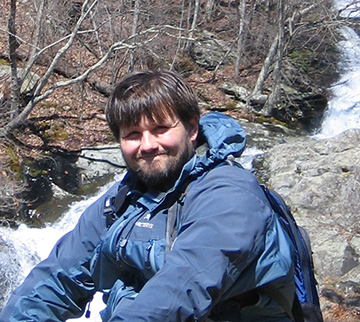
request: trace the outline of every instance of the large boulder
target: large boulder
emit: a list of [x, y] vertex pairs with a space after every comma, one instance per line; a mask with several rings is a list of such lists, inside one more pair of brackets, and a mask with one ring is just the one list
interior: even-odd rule
[[235, 50], [228, 52], [231, 44], [227, 41], [218, 38], [213, 34], [204, 30], [203, 32], [197, 34], [196, 39], [192, 42], [188, 52], [196, 64], [208, 70], [213, 70], [220, 64], [233, 64], [236, 59]]
[[[322, 92], [308, 92], [302, 93], [288, 86], [281, 85], [282, 95], [272, 109], [271, 116], [287, 125], [289, 128], [300, 129], [306, 133], [311, 133], [320, 126], [327, 104], [327, 98]], [[232, 82], [225, 82], [218, 86], [222, 91], [237, 102], [236, 107], [251, 110], [262, 113], [268, 99], [268, 95], [262, 94], [253, 94], [247, 89]]]
[[291, 208], [298, 223], [308, 230], [312, 242], [316, 272], [320, 278], [330, 277], [346, 281], [351, 280], [360, 282], [360, 130], [350, 130], [331, 139], [323, 140], [317, 140], [309, 138], [299, 138], [290, 142], [277, 145], [267, 152], [264, 157], [263, 170], [268, 175], [268, 184], [281, 194]]
[[[32, 93], [40, 78], [38, 75], [32, 72], [29, 72], [26, 76], [22, 84], [20, 91], [21, 94], [28, 95]], [[7, 82], [10, 87], [11, 71], [11, 67], [7, 65], [0, 65], [0, 79], [5, 83]], [[25, 75], [26, 70], [22, 68], [18, 68], [17, 70], [19, 78], [23, 78]]]

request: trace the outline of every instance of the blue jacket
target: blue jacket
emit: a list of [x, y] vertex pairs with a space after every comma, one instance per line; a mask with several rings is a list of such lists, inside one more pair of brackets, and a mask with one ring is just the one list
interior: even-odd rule
[[[58, 241], [48, 258], [35, 267], [20, 287], [16, 289], [0, 316], [0, 321], [62, 321], [82, 315], [86, 305], [96, 291], [103, 292], [107, 307], [101, 314], [104, 321], [219, 321], [290, 321], [280, 305], [261, 291], [261, 286], [271, 283], [292, 303], [294, 291], [292, 249], [288, 239], [254, 176], [245, 170], [227, 165], [217, 166], [230, 155], [240, 156], [245, 146], [245, 133], [236, 121], [219, 113], [210, 113], [200, 118], [200, 139], [208, 144], [206, 151], [193, 157], [185, 166], [174, 187], [165, 193], [139, 193], [133, 175], [128, 172], [123, 180], [115, 185], [84, 212], [75, 228]], [[177, 235], [170, 251], [165, 254], [165, 234], [168, 209], [179, 198], [180, 192], [191, 182], [177, 224]], [[127, 195], [128, 206], [118, 219], [107, 229], [104, 213], [104, 202], [117, 194], [118, 188], [127, 185], [131, 188]], [[256, 294], [256, 302], [242, 308], [237, 296], [255, 288], [259, 290]]]

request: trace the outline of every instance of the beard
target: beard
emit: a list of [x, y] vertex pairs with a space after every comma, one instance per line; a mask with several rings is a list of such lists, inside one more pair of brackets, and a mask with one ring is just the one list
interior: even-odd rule
[[165, 191], [172, 187], [175, 182], [179, 177], [183, 167], [188, 160], [194, 155], [194, 148], [192, 142], [186, 139], [183, 146], [176, 154], [172, 154], [172, 151], [168, 151], [160, 156], [161, 160], [153, 160], [149, 162], [139, 162], [137, 169], [131, 169], [139, 180], [143, 184], [150, 190]]

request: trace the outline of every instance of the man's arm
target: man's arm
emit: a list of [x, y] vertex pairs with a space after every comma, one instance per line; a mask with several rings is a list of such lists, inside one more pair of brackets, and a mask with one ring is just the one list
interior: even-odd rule
[[[105, 216], [103, 216], [105, 194], [85, 210], [75, 228], [64, 236], [58, 241], [47, 259], [38, 264], [30, 273], [23, 283], [13, 293], [0, 315], [0, 321], [4, 322], [9, 321], [63, 321], [67, 319], [80, 316], [83, 312], [86, 304], [95, 292], [95, 287], [89, 273], [89, 261], [105, 227]], [[115, 184], [108, 193], [117, 188]]]
[[[183, 213], [182, 227], [172, 249], [167, 255], [164, 265], [156, 275], [148, 282], [134, 299], [123, 298], [114, 311], [110, 321], [200, 321], [210, 314], [213, 307], [220, 301], [254, 288], [273, 280], [287, 277], [292, 268], [291, 252], [284, 239], [279, 241], [273, 219], [273, 213], [256, 181], [243, 170], [225, 166], [212, 171], [202, 180], [191, 187], [186, 198]], [[280, 316], [287, 315], [278, 308]], [[269, 258], [265, 255], [269, 251]], [[280, 242], [283, 249], [280, 251]]]

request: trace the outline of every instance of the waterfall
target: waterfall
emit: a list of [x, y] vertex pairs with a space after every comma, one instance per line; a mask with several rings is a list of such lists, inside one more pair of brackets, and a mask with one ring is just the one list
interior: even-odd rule
[[[358, 78], [360, 74], [360, 38], [354, 30], [345, 26], [340, 29], [343, 40], [338, 43], [338, 48], [341, 54], [341, 58], [338, 67], [341, 77], [336, 83], [331, 86], [331, 96], [324, 117], [320, 131], [313, 136], [317, 139], [329, 138], [341, 133], [349, 129], [360, 128], [360, 84]], [[342, 17], [354, 18], [359, 16], [360, 8], [356, 8], [357, 3], [347, 7], [350, 1], [338, 0], [335, 7], [340, 10]]]

